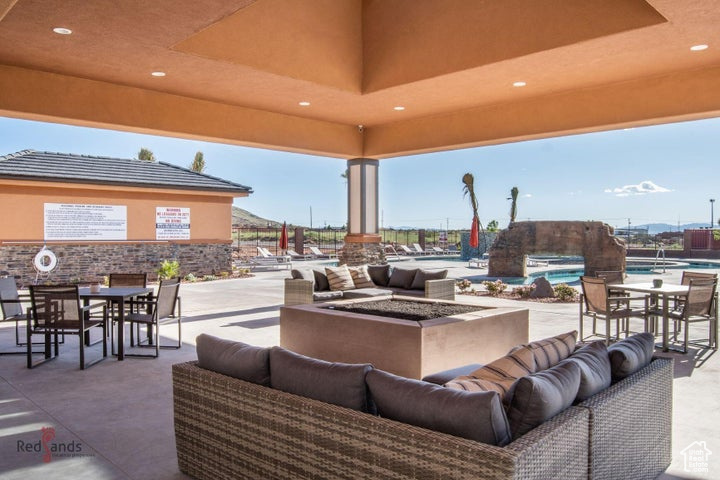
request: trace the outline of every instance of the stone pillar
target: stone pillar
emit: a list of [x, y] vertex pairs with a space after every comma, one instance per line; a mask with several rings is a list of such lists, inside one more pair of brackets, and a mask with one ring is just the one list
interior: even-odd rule
[[418, 242], [421, 247], [425, 252], [426, 249], [426, 230], [424, 229], [419, 229], [418, 232]]
[[295, 227], [294, 244], [294, 248], [296, 252], [302, 255], [305, 254], [304, 249], [304, 228], [300, 227]]
[[386, 263], [384, 253], [380, 246], [381, 238], [378, 232], [378, 173], [379, 161], [372, 159], [356, 158], [347, 161], [348, 181], [348, 212], [347, 233], [344, 246], [339, 256], [339, 263], [351, 265]]

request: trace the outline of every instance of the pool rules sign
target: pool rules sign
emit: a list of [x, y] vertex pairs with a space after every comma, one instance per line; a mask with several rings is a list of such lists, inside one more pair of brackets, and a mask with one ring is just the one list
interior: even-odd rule
[[156, 240], [190, 240], [190, 208], [174, 207], [156, 207]]

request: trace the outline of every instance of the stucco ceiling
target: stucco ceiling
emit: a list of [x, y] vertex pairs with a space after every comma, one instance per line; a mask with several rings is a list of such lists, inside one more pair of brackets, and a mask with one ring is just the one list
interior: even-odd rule
[[[716, 116], [720, 107], [720, 0], [203, 0], [0, 0], [0, 115], [113, 128], [336, 156], [379, 158], [564, 134]], [[72, 35], [55, 34], [54, 27], [71, 28]], [[709, 44], [706, 50], [690, 51], [691, 45]], [[150, 75], [156, 71], [166, 72], [164, 78]]]

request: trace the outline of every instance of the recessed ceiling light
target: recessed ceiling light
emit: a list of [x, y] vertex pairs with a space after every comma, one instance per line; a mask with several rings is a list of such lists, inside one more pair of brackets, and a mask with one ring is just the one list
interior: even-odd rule
[[68, 35], [72, 34], [72, 30], [62, 27], [57, 27], [53, 29], [53, 33], [54, 32], [61, 35]]
[[298, 105], [303, 106], [310, 106], [310, 102], [306, 101], [302, 101], [298, 103], [300, 104]]
[[394, 110], [398, 111], [402, 111], [406, 109], [405, 108], [404, 106], [396, 106], [395, 105]]
[[699, 45], [695, 45], [690, 48], [691, 51], [700, 51], [704, 50], [708, 48], [708, 45], [706, 44], [697, 44]]
[[522, 81], [517, 81], [513, 83], [514, 88], [515, 87], [522, 87], [526, 86], [526, 82]]
[[151, 73], [152, 76], [157, 77], [162, 77], [166, 76], [166, 73], [161, 71], [155, 71]]

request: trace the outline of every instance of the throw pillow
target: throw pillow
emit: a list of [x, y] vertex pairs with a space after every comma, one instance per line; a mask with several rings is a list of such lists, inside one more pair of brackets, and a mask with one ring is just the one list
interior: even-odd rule
[[366, 380], [380, 416], [413, 425], [493, 445], [502, 446], [510, 442], [509, 427], [505, 413], [497, 394], [493, 392], [467, 392], [447, 389], [437, 385], [421, 381], [397, 376], [380, 370], [374, 369], [368, 373]]
[[557, 364], [562, 360], [568, 357], [576, 349], [577, 330], [530, 343], [526, 346], [532, 350], [535, 358], [536, 371], [540, 371], [551, 367]]
[[607, 349], [603, 341], [596, 341], [584, 346], [573, 353], [568, 359], [577, 363], [580, 368], [581, 374], [581, 379], [576, 402], [581, 402], [610, 386], [612, 378], [611, 375], [611, 366]]
[[447, 277], [448, 271], [444, 270], [434, 272], [430, 272], [422, 269], [418, 269], [416, 273], [410, 288], [416, 290], [425, 290], [425, 282], [428, 280], [435, 280], [444, 279]]
[[307, 269], [291, 269], [291, 277], [294, 279], [299, 279], [308, 280], [313, 282], [313, 290], [317, 290], [317, 284], [315, 280], [315, 275], [313, 270]]
[[330, 287], [328, 279], [324, 271], [317, 270], [313, 270], [313, 272], [315, 283], [315, 291], [326, 291], [330, 290]]
[[377, 286], [383, 287], [387, 287], [389, 282], [390, 274], [390, 265], [368, 265], [368, 271], [369, 275], [373, 283]]
[[346, 265], [342, 265], [337, 267], [325, 267], [325, 270], [329, 284], [330, 290], [334, 291], [354, 289], [355, 287], [351, 274]]
[[368, 412], [370, 408], [365, 380], [367, 374], [373, 367], [369, 364], [350, 364], [329, 362], [304, 356], [276, 346], [270, 349], [270, 370], [271, 387], [286, 392], [360, 411]]
[[617, 381], [629, 376], [643, 368], [651, 362], [654, 351], [654, 338], [652, 334], [648, 333], [640, 333], [622, 340], [610, 346], [608, 350], [613, 381]]
[[458, 390], [473, 391], [496, 391], [503, 400], [513, 383], [519, 378], [535, 372], [534, 356], [529, 347], [517, 349], [506, 356], [499, 358], [469, 374], [459, 376], [444, 385], [445, 387]]
[[270, 386], [269, 349], [250, 345], [240, 342], [223, 339], [205, 334], [200, 334], [196, 339], [196, 348], [199, 367], [203, 368], [236, 378], [265, 386]]
[[580, 368], [577, 363], [565, 360], [549, 369], [520, 378], [513, 386], [508, 395], [510, 399], [508, 414], [512, 437], [516, 438], [526, 433], [572, 405], [578, 391], [580, 383]]
[[372, 280], [369, 274], [367, 266], [361, 266], [359, 267], [348, 267], [354, 284], [355, 288], [375, 288], [375, 285]]
[[417, 271], [417, 269], [409, 269], [393, 268], [388, 284], [388, 286], [393, 287], [406, 289], [410, 289], [411, 286]]

